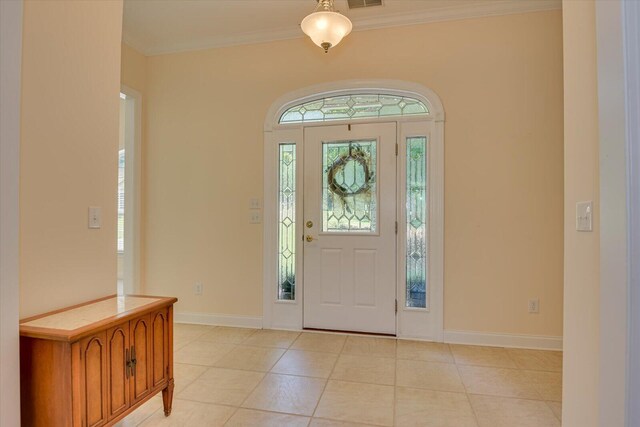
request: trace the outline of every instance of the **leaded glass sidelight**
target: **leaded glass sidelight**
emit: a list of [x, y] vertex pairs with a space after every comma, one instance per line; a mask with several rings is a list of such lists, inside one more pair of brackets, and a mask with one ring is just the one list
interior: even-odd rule
[[296, 145], [291, 143], [279, 145], [278, 219], [278, 300], [295, 300], [295, 252], [296, 241], [295, 237], [296, 177]]
[[355, 94], [329, 97], [300, 104], [290, 108], [281, 115], [279, 123], [295, 123], [318, 122], [337, 120], [348, 120], [362, 118], [371, 118], [416, 115], [428, 115], [429, 111], [426, 105], [421, 101], [414, 98], [394, 95], [376, 94]]
[[359, 141], [346, 141], [324, 142], [322, 146], [323, 183], [322, 190], [323, 232], [376, 232], [377, 202], [376, 171], [377, 167], [376, 146], [376, 140], [361, 140]]
[[427, 230], [428, 222], [427, 199], [427, 142], [426, 137], [411, 137], [406, 139], [406, 231], [407, 235], [406, 242], [406, 307], [426, 308], [427, 274]]

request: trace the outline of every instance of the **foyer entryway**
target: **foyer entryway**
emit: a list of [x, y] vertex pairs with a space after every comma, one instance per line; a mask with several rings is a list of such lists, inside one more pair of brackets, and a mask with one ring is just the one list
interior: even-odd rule
[[264, 225], [263, 327], [281, 329], [315, 329], [395, 335], [403, 337], [443, 341], [444, 191], [444, 111], [437, 95], [424, 86], [398, 81], [359, 81], [331, 82], [294, 91], [276, 100], [268, 111], [265, 123], [264, 178]]

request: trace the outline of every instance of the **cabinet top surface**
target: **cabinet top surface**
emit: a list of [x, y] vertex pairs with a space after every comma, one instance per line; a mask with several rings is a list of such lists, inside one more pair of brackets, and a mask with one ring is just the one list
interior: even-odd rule
[[169, 298], [138, 296], [114, 296], [112, 297], [63, 310], [39, 317], [32, 320], [28, 319], [21, 324], [21, 329], [42, 328], [63, 331], [72, 331], [85, 328], [108, 319], [120, 317], [120, 316], [133, 311], [144, 310], [146, 306], [161, 302]]

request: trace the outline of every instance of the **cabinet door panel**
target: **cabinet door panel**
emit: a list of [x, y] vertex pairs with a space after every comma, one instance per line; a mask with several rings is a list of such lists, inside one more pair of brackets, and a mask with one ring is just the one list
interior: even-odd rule
[[150, 316], [146, 315], [135, 319], [130, 322], [130, 335], [131, 357], [137, 362], [133, 364], [133, 376], [130, 380], [130, 396], [133, 404], [147, 395], [151, 391], [150, 364], [149, 362], [150, 352], [149, 346], [151, 334]]
[[83, 415], [84, 425], [88, 427], [92, 427], [101, 425], [107, 421], [107, 356], [106, 331], [102, 332], [86, 338], [81, 341], [81, 363], [83, 394]]
[[127, 322], [108, 330], [107, 335], [108, 345], [107, 349], [108, 371], [108, 389], [109, 393], [108, 406], [108, 411], [109, 419], [112, 419], [124, 411], [129, 407], [129, 381], [127, 373], [127, 358], [129, 350], [129, 323]]
[[168, 309], [163, 309], [152, 314], [151, 356], [153, 387], [156, 387], [164, 383], [168, 380], [168, 329]]

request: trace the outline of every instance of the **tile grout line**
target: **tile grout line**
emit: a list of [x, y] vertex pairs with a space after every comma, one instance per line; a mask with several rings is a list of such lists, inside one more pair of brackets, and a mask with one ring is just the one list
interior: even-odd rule
[[[139, 426], [152, 417], [152, 416], [163, 408], [158, 408], [147, 416], [143, 418], [140, 422], [136, 423], [136, 426]], [[199, 375], [190, 382], [184, 386], [183, 390], [194, 382], [203, 375], [209, 369], [205, 369], [205, 371]], [[181, 348], [196, 340], [199, 337], [209, 331], [204, 331], [199, 335], [198, 335], [191, 340], [184, 344]], [[180, 349], [174, 349], [174, 359], [175, 357], [175, 352]], [[193, 366], [202, 366], [200, 365], [190, 365]], [[161, 396], [158, 393], [157, 396]], [[125, 420], [123, 418], [121, 421]], [[177, 399], [177, 396], [174, 397]], [[177, 363], [176, 361], [174, 364]]]
[[[299, 337], [301, 334], [299, 333], [291, 342], [288, 347], [283, 350], [285, 350], [279, 358], [275, 362], [267, 372], [260, 372], [264, 375], [262, 378], [245, 397], [236, 408], [236, 409], [229, 419], [225, 423], [225, 424], [237, 413], [239, 409], [243, 407], [244, 404], [247, 400], [267, 377], [268, 375], [273, 373], [271, 371], [279, 361], [287, 352], [293, 344]], [[249, 409], [251, 408], [246, 408]]]
[[[296, 414], [265, 409], [245, 408], [227, 404], [195, 401], [187, 399], [177, 399], [199, 403], [206, 405], [220, 406], [232, 408], [236, 409], [236, 411], [242, 409], [250, 411], [261, 412], [279, 415], [284, 415], [303, 418], [309, 418], [310, 422], [314, 418], [332, 421], [348, 422], [330, 418], [322, 417], [314, 417], [307, 415]], [[542, 402], [534, 399], [526, 399], [510, 397], [498, 396], [482, 395], [475, 393], [470, 393], [473, 395], [496, 398], [500, 398], [512, 400], [524, 400], [534, 402]], [[160, 408], [144, 419], [141, 423], [145, 421], [158, 411], [160, 410]], [[463, 393], [448, 392], [444, 392], [447, 393], [461, 394]], [[225, 423], [225, 424], [230, 420], [231, 416]], [[549, 403], [549, 401], [544, 401], [544, 403]], [[554, 418], [558, 418], [554, 413]], [[434, 392], [438, 390], [430, 390]]]
[[557, 415], [551, 406], [550, 403], [560, 403], [562, 406], [562, 402], [545, 401], [546, 404], [559, 422], [561, 423], [562, 422], [561, 418], [561, 414], [560, 416]]
[[240, 407], [234, 407], [233, 411], [230, 415], [228, 419], [223, 423], [223, 426], [226, 426], [229, 422], [235, 415], [238, 411], [239, 411]]
[[[465, 363], [461, 363], [455, 362], [458, 372], [461, 366], [468, 366], [473, 368], [494, 369], [516, 371], [522, 374], [526, 372], [547, 372], [554, 373], [553, 371], [533, 370], [529, 370], [521, 368], [510, 353], [509, 348], [499, 347], [494, 347], [501, 349], [506, 353], [507, 359], [513, 363], [514, 367], [510, 367], [489, 365], [480, 365]], [[492, 394], [472, 393], [477, 395], [497, 397], [513, 398], [518, 399], [523, 399], [522, 397], [516, 396], [508, 396]], [[524, 398], [524, 399], [531, 400], [545, 401], [544, 397], [536, 387], [533, 388], [539, 399]], [[463, 381], [463, 385], [467, 388]], [[477, 347], [483, 347], [482, 345]], [[454, 359], [455, 361], [455, 354]]]
[[461, 382], [465, 391], [465, 396], [473, 415], [475, 422], [477, 426], [480, 426], [480, 422], [478, 416], [472, 403], [468, 391], [466, 384], [465, 384], [461, 374], [459, 368], [458, 364], [454, 363], [455, 368], [456, 366], [456, 371], [457, 371]]
[[328, 376], [326, 379], [324, 386], [312, 413], [311, 418], [313, 418], [319, 406], [321, 400], [326, 390], [328, 383], [332, 376], [336, 366], [344, 350], [344, 348], [349, 337], [350, 336], [346, 336], [337, 355], [336, 359]]
[[[430, 360], [402, 358], [394, 358], [387, 356], [370, 356], [358, 354], [322, 352], [317, 351], [293, 349], [288, 349], [291, 351], [312, 353], [341, 356], [358, 357], [368, 357], [376, 359], [400, 361], [418, 362], [422, 363], [448, 365], [455, 365], [459, 374], [459, 368], [464, 367], [498, 369], [536, 373], [544, 373], [559, 374], [559, 372], [547, 371], [527, 370], [516, 368], [511, 368], [490, 366], [458, 364], [436, 360]], [[252, 369], [219, 367], [207, 365], [201, 365], [190, 363], [179, 363], [194, 366], [210, 368], [214, 367], [221, 369], [239, 370], [245, 372], [270, 373], [280, 375], [284, 375], [308, 378], [323, 379], [327, 377], [299, 374], [301, 373], [292, 373], [274, 372], [272, 367], [270, 371], [265, 371]], [[390, 386], [394, 384], [365, 381], [359, 381], [337, 378], [332, 379], [346, 382], [376, 385], [383, 385]], [[456, 392], [451, 390], [438, 390], [416, 386], [412, 386], [408, 388], [414, 388], [437, 391], [443, 391]], [[277, 349], [286, 350], [282, 347], [277, 348], [273, 347], [259, 347], [262, 348]], [[541, 398], [532, 400], [542, 400], [547, 401], [548, 399]], [[503, 397], [513, 397], [513, 396], [494, 395]], [[483, 394], [481, 393], [473, 393], [476, 394]]]
[[[179, 393], [176, 393], [175, 398], [179, 398], [179, 396], [178, 395], [185, 391], [189, 386], [193, 384], [199, 379], [207, 372], [213, 368], [214, 367], [206, 367], [206, 369], [199, 375], [198, 375], [191, 381], [182, 388]], [[193, 366], [200, 366], [198, 365], [190, 365]], [[190, 400], [188, 399], [182, 399], [185, 400]]]
[[[347, 334], [347, 338], [345, 340], [339, 353], [333, 368], [327, 380], [327, 385], [333, 375], [339, 359], [343, 356], [368, 357], [379, 359], [393, 359], [390, 357], [385, 357], [377, 355], [372, 355], [365, 353], [345, 353], [345, 348], [350, 337], [358, 337], [358, 335], [351, 335]], [[387, 387], [391, 385], [385, 384], [372, 383], [340, 379], [335, 379], [333, 380], [343, 382], [354, 384], [363, 384]], [[392, 426], [395, 425], [395, 410], [392, 408]], [[318, 417], [332, 421], [349, 422], [352, 422], [350, 421], [331, 419], [332, 418]], [[394, 383], [393, 387], [394, 399], [393, 405], [395, 408], [395, 372], [394, 375]], [[397, 355], [397, 339], [393, 339], [395, 348], [395, 352]], [[324, 389], [323, 392], [314, 411], [314, 416], [321, 399], [324, 394]], [[394, 365], [396, 362], [397, 358], [393, 357]], [[371, 337], [375, 339], [376, 337]]]
[[224, 424], [225, 425], [232, 419], [239, 410], [246, 401], [266, 378], [269, 373], [270, 372], [263, 372], [263, 377], [257, 383], [247, 394], [241, 402], [236, 406], [235, 405], [235, 409], [229, 418]]
[[[262, 379], [258, 382], [254, 388], [250, 391], [242, 401], [238, 407], [242, 407], [242, 406], [253, 392], [258, 388], [260, 384], [262, 384], [269, 375], [275, 375], [271, 371], [279, 361], [286, 353], [289, 350], [285, 349], [283, 350], [285, 350], [278, 358], [269, 369], [268, 371], [264, 372], [265, 371], [260, 371], [263, 375]], [[253, 372], [258, 372], [256, 371], [250, 371]], [[250, 370], [245, 370], [248, 371]]]
[[[198, 341], [199, 338], [205, 334], [216, 328], [215, 326], [211, 327], [212, 326], [207, 326], [208, 329], [201, 332], [197, 335], [188, 340], [187, 342], [183, 343], [183, 345], [178, 348], [174, 346], [173, 351], [174, 349], [174, 356], [175, 358], [175, 353], [180, 350], [181, 350], [193, 342]], [[174, 343], [175, 345], [175, 330], [174, 332]], [[174, 321], [174, 325], [175, 327], [175, 323]], [[201, 326], [205, 326], [207, 325], [203, 325]]]
[[[152, 416], [163, 408], [159, 408], [154, 411], [153, 411], [147, 416], [143, 418], [140, 422], [136, 423], [136, 427], [139, 426], [140, 426], [146, 421], [152, 417]], [[119, 421], [119, 423], [123, 422], [126, 418], [126, 417]]]
[[[306, 418], [310, 418], [312, 416], [292, 413], [288, 412], [284, 412], [266, 409], [251, 408], [247, 407], [243, 407], [226, 403], [218, 403], [208, 402], [186, 399], [176, 399], [178, 400], [182, 400], [187, 402], [196, 403], [209, 406], [216, 406], [235, 409], [238, 410], [243, 410], [259, 412], [263, 412], [278, 415], [284, 415], [296, 417]], [[155, 414], [156, 411], [152, 412]], [[157, 409], [159, 410], [163, 408]]]
[[398, 384], [397, 386], [398, 364], [398, 342], [396, 338], [395, 346], [396, 350], [395, 355], [396, 357], [394, 361], [394, 376], [393, 393], [393, 397], [392, 426], [396, 426], [397, 399], [397, 390]]
[[[504, 399], [513, 400], [525, 401], [542, 403], [546, 406], [549, 406], [545, 404], [553, 401], [549, 401], [541, 400], [537, 399], [527, 398], [508, 396], [504, 396], [488, 395], [476, 393], [468, 393], [469, 395], [476, 396], [492, 398]], [[558, 402], [556, 403], [560, 403], [562, 402]]]
[[248, 411], [257, 412], [276, 415], [281, 415], [300, 418], [308, 418], [307, 427], [311, 421], [311, 417], [307, 415], [294, 414], [285, 412], [280, 412], [271, 410], [263, 409], [246, 408], [240, 407], [234, 407], [230, 405], [221, 405], [226, 406], [232, 407], [236, 409], [232, 415], [224, 422], [223, 427], [227, 425], [239, 410], [243, 410]]
[[[239, 343], [233, 343], [221, 342], [221, 344], [233, 344], [233, 347], [214, 362], [214, 364], [221, 359], [227, 355], [236, 348], [238, 347], [238, 345], [245, 341], [251, 336], [256, 333], [257, 330], [251, 333], [246, 337]], [[207, 372], [213, 369], [227, 369], [225, 368], [219, 368], [215, 366], [207, 366], [207, 368], [204, 372], [191, 382], [188, 384], [190, 385], [194, 383]], [[235, 415], [239, 408], [238, 406], [228, 405], [222, 405], [225, 406], [229, 406], [234, 408], [233, 412], [230, 414], [229, 418], [225, 421], [223, 425], [226, 425], [231, 418]], [[206, 331], [197, 338], [199, 338], [203, 336], [210, 331]], [[197, 403], [212, 404], [211, 402], [199, 402]], [[211, 330], [215, 330], [218, 326], [214, 326]], [[185, 390], [187, 386], [185, 386], [181, 392]], [[222, 404], [212, 403], [218, 405]], [[204, 342], [209, 342], [208, 340]], [[258, 384], [261, 382], [259, 380]]]

